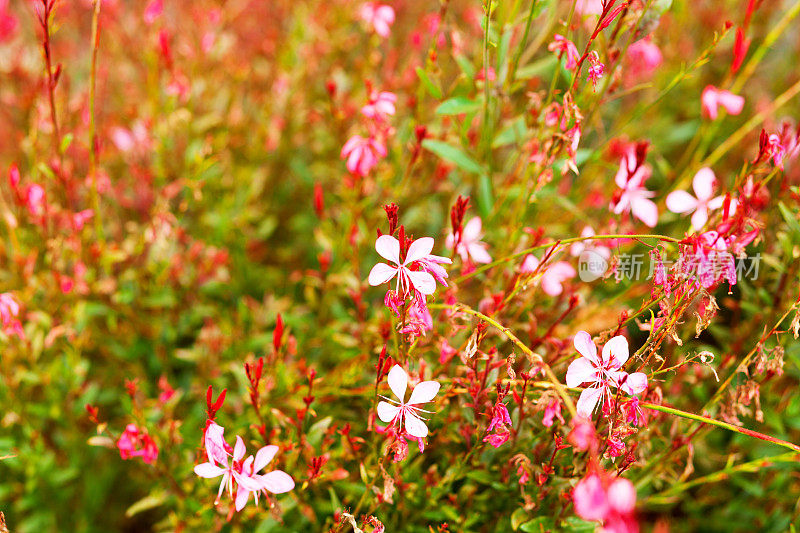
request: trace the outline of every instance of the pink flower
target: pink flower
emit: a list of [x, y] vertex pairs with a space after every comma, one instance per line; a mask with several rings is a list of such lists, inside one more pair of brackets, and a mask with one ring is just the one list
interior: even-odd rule
[[729, 284], [733, 285], [737, 284], [737, 275], [733, 255], [728, 251], [729, 242], [717, 232], [712, 230], [697, 236], [693, 247], [683, 252], [681, 258], [681, 269], [684, 275], [690, 279], [698, 281], [705, 288], [709, 288], [722, 279], [727, 280]]
[[419, 238], [411, 244], [402, 263], [399, 256], [400, 250], [400, 244], [397, 239], [389, 235], [381, 235], [376, 241], [375, 247], [378, 254], [395, 264], [377, 263], [370, 272], [368, 279], [370, 285], [377, 286], [387, 282], [397, 276], [396, 294], [407, 297], [412, 289], [423, 295], [433, 294], [436, 287], [436, 281], [433, 275], [425, 271], [411, 270], [420, 266], [416, 263], [429, 256], [435, 241], [429, 237]]
[[627, 480], [601, 472], [589, 474], [576, 485], [573, 491], [573, 501], [576, 513], [585, 520], [598, 520], [603, 521], [604, 525], [603, 531], [610, 533], [638, 533], [638, 525], [633, 516], [636, 500], [636, 493], [633, 484]]
[[504, 430], [484, 436], [483, 442], [487, 442], [495, 448], [498, 448], [509, 440], [510, 436], [510, 432], [508, 430]]
[[119, 438], [117, 444], [122, 459], [126, 460], [135, 457], [141, 457], [144, 462], [151, 465], [157, 458], [158, 454], [158, 449], [153, 439], [147, 433], [139, 430], [135, 424], [129, 424]]
[[647, 388], [647, 376], [639, 371], [631, 374], [620, 370], [629, 357], [628, 343], [624, 336], [617, 336], [608, 341], [603, 347], [602, 356], [598, 358], [597, 349], [589, 334], [584, 331], [579, 331], [573, 339], [574, 346], [582, 356], [571, 363], [567, 370], [566, 381], [568, 387], [575, 387], [587, 382], [592, 384], [583, 391], [576, 405], [578, 414], [589, 419], [599, 402], [605, 403], [611, 396], [610, 387], [615, 387], [630, 395], [641, 393]]
[[783, 144], [780, 136], [776, 134], [770, 134], [767, 140], [767, 152], [773, 159], [774, 164], [782, 170], [784, 169], [783, 160], [787, 152]]
[[744, 103], [744, 98], [734, 94], [726, 90], [721, 90], [711, 85], [707, 85], [703, 91], [701, 97], [701, 102], [703, 111], [710, 119], [715, 120], [718, 114], [718, 108], [720, 105], [731, 115], [737, 115], [741, 113]]
[[[544, 266], [544, 271], [541, 275], [540, 282], [543, 291], [550, 296], [556, 296], [562, 293], [563, 289], [562, 284], [569, 279], [573, 278], [577, 275], [573, 266], [563, 260]], [[520, 268], [521, 272], [527, 274], [536, 272], [540, 262], [533, 254], [529, 254], [525, 258]]]
[[219, 503], [220, 498], [226, 487], [231, 498], [233, 498], [233, 484], [235, 480], [238, 485], [243, 479], [245, 484], [250, 484], [251, 490], [257, 490], [257, 486], [241, 474], [241, 463], [246, 451], [245, 445], [241, 437], [237, 436], [232, 455], [232, 462], [228, 463], [228, 454], [224, 449], [226, 445], [222, 439], [222, 428], [213, 423], [206, 429], [206, 451], [209, 458], [208, 462], [199, 464], [194, 467], [194, 473], [200, 477], [209, 479], [222, 476], [218, 494], [215, 500], [215, 505]]
[[614, 213], [619, 214], [630, 211], [633, 215], [649, 227], [654, 227], [658, 220], [658, 210], [654, 202], [649, 199], [656, 194], [644, 188], [644, 184], [651, 175], [652, 169], [646, 164], [637, 160], [636, 152], [630, 148], [623, 156], [620, 163], [620, 167], [615, 177], [615, 182], [620, 189], [619, 198], [614, 206]]
[[505, 405], [502, 401], [497, 401], [493, 408], [493, 416], [487, 431], [490, 432], [497, 428], [501, 429], [512, 425], [509, 413]]
[[381, 421], [402, 427], [405, 418], [405, 431], [411, 436], [419, 439], [428, 436], [428, 429], [419, 414], [420, 412], [431, 413], [416, 406], [432, 401], [438, 392], [440, 387], [439, 383], [435, 381], [422, 381], [415, 386], [407, 402], [403, 401], [408, 383], [408, 374], [398, 365], [394, 365], [387, 376], [387, 381], [390, 388], [399, 401], [380, 396], [386, 400], [379, 402], [377, 408], [378, 416]]
[[640, 77], [651, 74], [654, 71], [662, 64], [663, 57], [658, 46], [651, 41], [649, 37], [644, 39], [640, 39], [629, 47], [627, 55], [631, 65], [631, 71], [635, 76]]
[[[716, 182], [715, 176], [711, 168], [703, 167], [695, 175], [693, 181], [693, 188], [696, 198], [684, 191], [675, 191], [669, 194], [666, 199], [667, 208], [674, 213], [693, 213], [691, 220], [692, 227], [696, 230], [701, 230], [708, 220], [709, 211], [721, 208], [726, 197], [720, 196], [712, 198]], [[734, 199], [731, 203], [730, 214], [735, 213], [736, 203]]]
[[379, 160], [387, 155], [386, 146], [374, 137], [366, 138], [354, 134], [346, 143], [343, 147], [340, 154], [341, 158], [346, 159], [346, 165], [348, 170], [355, 175], [366, 176], [374, 166], [376, 166]]
[[561, 414], [561, 402], [557, 399], [553, 399], [545, 408], [542, 421], [543, 425], [550, 428], [553, 424], [554, 418], [558, 418], [562, 424], [566, 422]]
[[590, 66], [587, 74], [588, 78], [592, 83], [594, 87], [596, 87], [597, 81], [603, 76], [604, 72], [604, 64], [600, 62], [599, 57], [596, 51], [592, 51], [588, 57], [590, 62]]
[[448, 277], [448, 272], [440, 265], [445, 264], [452, 264], [452, 260], [450, 258], [429, 254], [417, 261], [418, 265], [422, 271], [430, 273], [443, 287], [448, 287], [446, 280]]
[[579, 59], [580, 59], [580, 55], [574, 43], [563, 36], [559, 34], [554, 34], [554, 41], [548, 45], [548, 50], [558, 54], [559, 58], [565, 54], [566, 56], [566, 60], [565, 67], [570, 70], [576, 67]]
[[43, 187], [38, 184], [30, 184], [25, 188], [24, 199], [29, 212], [32, 216], [39, 217], [44, 214], [45, 192]]
[[386, 120], [388, 116], [394, 115], [396, 111], [395, 104], [397, 100], [397, 96], [393, 93], [389, 92], [381, 92], [373, 91], [370, 96], [369, 103], [361, 108], [361, 113], [368, 118], [382, 121]]
[[20, 306], [13, 295], [7, 292], [0, 294], [0, 319], [2, 322], [3, 327], [5, 327], [12, 323], [18, 315], [20, 310]]
[[603, 10], [603, 0], [577, 0], [575, 4], [575, 12], [579, 15], [600, 15]]
[[0, 43], [9, 40], [15, 33], [18, 23], [17, 18], [11, 14], [8, 8], [8, 0], [0, 0]]
[[395, 20], [395, 13], [393, 7], [386, 5], [381, 5], [376, 2], [367, 2], [361, 6], [359, 13], [361, 19], [372, 26], [375, 32], [383, 38], [388, 38], [390, 34], [390, 29]]
[[144, 20], [146, 24], [150, 25], [154, 23], [156, 19], [162, 15], [163, 11], [163, 0], [151, 0], [147, 5], [144, 12]]
[[267, 445], [258, 451], [255, 458], [251, 455], [241, 465], [240, 479], [235, 501], [235, 507], [237, 511], [241, 511], [247, 502], [252, 491], [256, 505], [258, 504], [258, 496], [259, 492], [279, 494], [293, 490], [295, 486], [294, 480], [286, 473], [280, 470], [275, 470], [262, 475], [258, 474], [274, 457], [280, 447], [273, 445]]
[[469, 264], [472, 262], [479, 263], [489, 263], [493, 260], [487, 251], [487, 245], [480, 241], [481, 237], [482, 223], [480, 217], [474, 217], [465, 225], [457, 241], [455, 235], [451, 233], [446, 239], [445, 246], [449, 249], [453, 249], [454, 245], [456, 250], [464, 263]]

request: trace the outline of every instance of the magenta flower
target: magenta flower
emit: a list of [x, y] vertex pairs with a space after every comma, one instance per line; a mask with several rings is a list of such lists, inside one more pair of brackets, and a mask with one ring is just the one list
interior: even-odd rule
[[480, 217], [474, 217], [465, 225], [460, 235], [460, 239], [456, 242], [456, 235], [451, 233], [446, 239], [445, 246], [449, 249], [453, 249], [454, 245], [456, 250], [464, 263], [469, 264], [472, 262], [479, 263], [489, 263], [493, 260], [487, 251], [487, 245], [480, 241], [481, 237], [482, 225]]
[[622, 158], [619, 169], [615, 177], [615, 182], [621, 190], [619, 197], [614, 207], [614, 213], [619, 214], [630, 211], [633, 215], [649, 227], [654, 227], [658, 220], [658, 210], [654, 202], [649, 199], [656, 194], [644, 188], [644, 183], [650, 178], [652, 170], [648, 165], [638, 161], [635, 152], [632, 148]]
[[773, 160], [774, 164], [782, 170], [784, 169], [783, 160], [786, 155], [787, 151], [783, 144], [780, 136], [776, 134], [770, 134], [767, 140], [767, 152]]
[[[701, 230], [708, 220], [708, 211], [719, 209], [724, 204], [725, 196], [719, 196], [712, 198], [716, 182], [715, 175], [710, 168], [704, 167], [697, 172], [693, 180], [693, 189], [697, 198], [682, 190], [671, 192], [666, 199], [667, 208], [674, 213], [693, 213], [691, 220], [692, 227], [696, 230]], [[731, 201], [730, 215], [734, 213], [736, 208], [736, 200]]]
[[163, 11], [163, 0], [151, 0], [147, 5], [145, 9], [143, 18], [146, 24], [150, 25], [154, 23], [156, 19], [162, 15]]
[[682, 254], [681, 261], [682, 272], [690, 279], [696, 280], [705, 288], [709, 288], [722, 279], [727, 280], [730, 285], [734, 285], [738, 282], [734, 259], [729, 250], [729, 242], [716, 231], [711, 230], [697, 236], [694, 246], [691, 250]]
[[[576, 276], [576, 271], [567, 261], [559, 261], [545, 266], [540, 278], [540, 286], [545, 293], [551, 296], [556, 296], [562, 293], [563, 289], [562, 283]], [[520, 268], [521, 272], [527, 274], [536, 272], [540, 262], [538, 258], [532, 254], [528, 254], [525, 258]]]
[[744, 105], [744, 98], [734, 94], [726, 90], [721, 90], [711, 85], [707, 85], [703, 91], [701, 97], [701, 103], [704, 114], [712, 120], [716, 120], [718, 113], [718, 107], [721, 106], [731, 115], [737, 115], [741, 113]]
[[635, 533], [639, 530], [633, 514], [636, 502], [636, 492], [632, 482], [623, 478], [615, 477], [603, 472], [589, 474], [578, 483], [573, 490], [573, 501], [576, 514], [586, 520], [597, 520], [603, 522], [603, 531], [609, 533]]
[[44, 205], [45, 203], [45, 190], [40, 184], [30, 184], [25, 188], [24, 197], [25, 203], [30, 214], [37, 217], [42, 216], [45, 211]]
[[20, 306], [19, 304], [11, 293], [8, 292], [0, 294], [0, 320], [3, 326], [7, 326], [14, 321], [14, 320], [18, 315], [20, 310]]
[[395, 104], [397, 100], [397, 96], [393, 93], [389, 92], [381, 92], [373, 91], [370, 96], [369, 103], [361, 108], [361, 113], [369, 119], [385, 121], [388, 116], [394, 115], [396, 111]]
[[432, 294], [436, 287], [436, 281], [433, 275], [425, 271], [413, 270], [411, 268], [421, 268], [416, 262], [428, 258], [433, 247], [434, 241], [431, 237], [425, 237], [418, 239], [411, 244], [404, 259], [400, 261], [400, 244], [397, 239], [389, 235], [381, 235], [376, 241], [375, 247], [378, 254], [395, 265], [377, 263], [370, 272], [368, 279], [370, 285], [377, 286], [387, 282], [396, 277], [397, 281], [395, 293], [406, 298], [413, 289], [422, 295]]
[[158, 449], [154, 441], [147, 433], [140, 429], [134, 424], [128, 424], [125, 430], [120, 436], [117, 442], [117, 446], [120, 453], [121, 458], [125, 460], [135, 457], [141, 457], [146, 464], [152, 464], [158, 458]]
[[368, 24], [372, 26], [375, 32], [380, 36], [384, 38], [388, 38], [390, 34], [390, 29], [395, 20], [395, 12], [391, 6], [378, 4], [377, 2], [367, 2], [361, 6], [359, 13], [360, 18]]
[[639, 394], [647, 388], [647, 376], [640, 372], [629, 374], [621, 369], [629, 357], [628, 343], [624, 336], [617, 336], [611, 339], [604, 345], [601, 357], [598, 357], [597, 349], [589, 334], [584, 331], [579, 331], [573, 339], [574, 346], [582, 356], [571, 363], [567, 370], [566, 381], [568, 387], [576, 387], [584, 383], [592, 383], [589, 387], [583, 390], [577, 403], [577, 411], [580, 416], [590, 418], [599, 402], [605, 403], [612, 395], [610, 387], [618, 388], [629, 395]]
[[663, 60], [663, 56], [658, 46], [648, 37], [639, 40], [630, 46], [628, 50], [627, 57], [631, 64], [631, 70], [634, 75], [640, 77], [654, 72], [661, 64]]
[[246, 484], [240, 481], [235, 500], [235, 507], [237, 511], [243, 509], [249, 499], [249, 495], [252, 491], [256, 505], [258, 504], [258, 496], [259, 492], [278, 494], [290, 491], [295, 488], [295, 483], [291, 476], [280, 470], [275, 470], [262, 475], [258, 474], [274, 457], [280, 447], [273, 445], [267, 445], [258, 451], [255, 458], [251, 455], [244, 462], [241, 467], [241, 479], [246, 479]]
[[8, 7], [9, 0], [0, 0], [0, 43], [7, 41], [13, 36], [16, 31], [18, 24], [17, 18], [13, 15]]
[[376, 166], [379, 160], [387, 155], [387, 150], [384, 144], [375, 138], [365, 138], [358, 135], [353, 135], [346, 143], [343, 147], [340, 154], [341, 158], [346, 159], [346, 168], [353, 174], [364, 177]]
[[566, 55], [566, 60], [565, 67], [570, 70], [576, 67], [580, 57], [580, 55], [574, 43], [563, 36], [559, 34], [554, 34], [554, 41], [548, 45], [548, 50], [558, 54], [559, 58], [563, 55]]
[[428, 436], [428, 428], [419, 414], [420, 412], [431, 413], [416, 406], [432, 401], [438, 392], [440, 387], [439, 383], [435, 381], [422, 381], [415, 386], [407, 403], [404, 399], [408, 383], [408, 374], [398, 365], [394, 365], [387, 376], [387, 381], [390, 388], [399, 401], [380, 396], [389, 401], [380, 401], [377, 407], [378, 415], [381, 421], [402, 427], [405, 419], [405, 431], [413, 437], [420, 439]]

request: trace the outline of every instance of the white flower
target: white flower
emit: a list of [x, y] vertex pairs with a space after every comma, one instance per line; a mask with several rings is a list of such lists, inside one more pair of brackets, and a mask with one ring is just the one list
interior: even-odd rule
[[415, 386], [408, 401], [404, 401], [405, 394], [408, 383], [408, 374], [398, 365], [394, 365], [387, 377], [387, 381], [391, 390], [399, 400], [399, 402], [382, 396], [386, 401], [379, 402], [377, 409], [379, 418], [386, 423], [393, 422], [402, 427], [405, 418], [405, 429], [407, 433], [416, 438], [425, 438], [428, 434], [428, 428], [418, 413], [420, 412], [431, 413], [417, 407], [417, 405], [429, 402], [435, 397], [441, 385], [435, 381], [423, 381]]

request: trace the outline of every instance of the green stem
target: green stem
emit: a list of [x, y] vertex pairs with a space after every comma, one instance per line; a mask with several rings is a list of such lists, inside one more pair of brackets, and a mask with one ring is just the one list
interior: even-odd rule
[[768, 435], [724, 422], [708, 417], [684, 411], [671, 407], [643, 402], [639, 402], [641, 407], [670, 414], [684, 418], [716, 426], [727, 430], [773, 443], [796, 452], [800, 452], [800, 446]]

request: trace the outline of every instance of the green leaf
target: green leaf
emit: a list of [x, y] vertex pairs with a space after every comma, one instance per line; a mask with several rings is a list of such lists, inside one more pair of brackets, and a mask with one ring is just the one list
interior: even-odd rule
[[477, 198], [477, 207], [482, 217], [486, 218], [491, 214], [493, 206], [493, 200], [492, 183], [490, 177], [485, 173], [480, 175], [478, 179]]
[[510, 144], [520, 144], [526, 137], [527, 130], [524, 117], [517, 117], [502, 130], [497, 134], [492, 142], [492, 148], [496, 148]]
[[72, 133], [68, 133], [62, 138], [60, 146], [60, 151], [63, 155], [67, 150], [71, 144], [73, 140], [73, 135]]
[[420, 80], [432, 96], [437, 99], [441, 99], [443, 97], [441, 89], [432, 81], [425, 70], [420, 67], [416, 67], [416, 72]]
[[544, 516], [534, 518], [534, 519], [521, 525], [520, 530], [526, 532], [530, 532], [541, 533], [555, 530], [555, 524], [552, 518]]
[[527, 512], [522, 508], [517, 508], [511, 515], [510, 519], [511, 525], [513, 531], [518, 531], [523, 523], [527, 520], [528, 516]]
[[478, 111], [481, 107], [481, 103], [465, 97], [454, 97], [445, 101], [439, 105], [435, 112], [439, 115], [455, 115], [468, 113]]
[[798, 237], [800, 237], [800, 224], [788, 208], [784, 204], [783, 202], [779, 202], [778, 206], [784, 219], [793, 232], [797, 234]]
[[467, 153], [460, 149], [445, 142], [431, 139], [427, 139], [423, 141], [422, 146], [442, 159], [450, 162], [469, 172], [480, 174], [485, 173], [480, 164], [470, 157]]
[[156, 491], [136, 502], [127, 509], [125, 513], [129, 518], [139, 513], [162, 505], [166, 499], [166, 493], [162, 491]]

